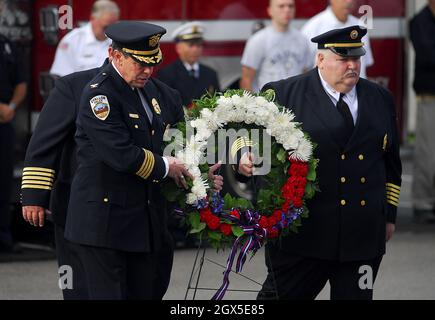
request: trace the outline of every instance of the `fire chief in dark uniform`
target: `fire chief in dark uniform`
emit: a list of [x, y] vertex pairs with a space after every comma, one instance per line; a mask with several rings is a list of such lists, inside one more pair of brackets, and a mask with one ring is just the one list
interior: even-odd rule
[[[159, 185], [160, 181], [167, 177], [173, 178], [178, 185], [185, 185], [184, 176], [189, 175], [183, 164], [174, 158], [162, 156], [163, 135], [166, 125], [182, 119], [183, 113], [179, 96], [175, 91], [158, 81], [149, 81], [154, 66], [163, 60], [158, 40], [167, 31], [158, 26], [141, 22], [124, 21], [109, 26], [105, 32], [113, 42], [109, 53], [112, 60], [84, 89], [78, 113], [76, 138], [78, 167], [72, 183], [65, 233], [67, 239], [79, 245], [78, 257], [83, 265], [90, 299], [161, 299], [166, 290], [172, 265], [172, 249], [167, 254], [167, 261], [163, 262], [164, 250], [169, 242], [165, 219], [166, 212]], [[168, 121], [168, 115], [174, 118]]]
[[[308, 204], [309, 218], [303, 220], [299, 233], [287, 236], [280, 244], [267, 246], [266, 257], [269, 273], [258, 298], [303, 299], [314, 299], [329, 280], [331, 287], [331, 299], [372, 299], [372, 287], [388, 240], [394, 231], [401, 181], [401, 162], [399, 156], [399, 139], [397, 131], [395, 106], [391, 94], [381, 86], [359, 77], [360, 57], [365, 54], [361, 39], [367, 31], [356, 26], [333, 30], [312, 39], [318, 46], [317, 67], [306, 74], [267, 84], [263, 89], [274, 89], [278, 103], [292, 109], [298, 121], [302, 122], [303, 128], [317, 145], [313, 155], [320, 160], [317, 171], [320, 190]], [[278, 289], [274, 294], [275, 283]]]
[[203, 48], [203, 40], [204, 26], [199, 22], [194, 21], [183, 24], [174, 31], [172, 35], [176, 43], [176, 50], [179, 57], [177, 60], [158, 71], [158, 78], [166, 84], [180, 92], [182, 99], [183, 106], [189, 107], [194, 99], [198, 99], [208, 92], [212, 94], [217, 91], [220, 91], [220, 88], [216, 71], [206, 65], [199, 63]]
[[51, 209], [55, 230], [56, 253], [59, 267], [67, 265], [75, 270], [72, 288], [62, 289], [64, 299], [72, 299], [83, 297], [86, 291], [83, 280], [80, 276], [83, 267], [75, 257], [75, 245], [64, 239], [64, 232], [72, 179], [77, 166], [76, 155], [76, 145], [74, 139], [74, 135], [76, 131], [76, 118], [82, 92], [87, 83], [96, 76], [100, 68], [95, 68], [88, 70], [74, 73], [58, 79], [41, 112], [27, 150], [24, 164], [22, 184], [22, 202], [24, 219], [34, 226], [44, 226], [47, 210]]

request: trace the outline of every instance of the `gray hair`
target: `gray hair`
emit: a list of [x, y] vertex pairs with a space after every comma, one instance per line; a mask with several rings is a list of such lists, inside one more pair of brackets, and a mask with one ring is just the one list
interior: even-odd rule
[[96, 18], [100, 17], [102, 13], [107, 12], [111, 12], [115, 13], [119, 15], [120, 11], [120, 10], [116, 2], [109, 0], [99, 0], [95, 1], [92, 7], [91, 13], [92, 17]]
[[318, 66], [319, 62], [319, 55], [328, 56], [332, 54], [333, 52], [331, 50], [327, 49], [318, 49], [316, 53], [316, 66]]

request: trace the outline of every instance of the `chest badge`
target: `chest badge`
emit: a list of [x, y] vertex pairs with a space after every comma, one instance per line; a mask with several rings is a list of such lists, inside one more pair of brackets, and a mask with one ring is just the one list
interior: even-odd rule
[[156, 99], [154, 97], [151, 102], [153, 106], [154, 110], [156, 113], [157, 114], [161, 114], [161, 110], [159, 105]]
[[386, 151], [387, 144], [388, 140], [388, 136], [386, 133], [383, 140], [383, 151]]
[[90, 103], [91, 109], [94, 115], [99, 119], [104, 121], [108, 116], [110, 112], [110, 106], [106, 95], [97, 95], [90, 100]]

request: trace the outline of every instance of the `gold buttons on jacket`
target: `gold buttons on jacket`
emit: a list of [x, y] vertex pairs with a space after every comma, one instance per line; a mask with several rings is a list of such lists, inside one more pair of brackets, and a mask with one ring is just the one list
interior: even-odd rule
[[109, 199], [108, 198], [104, 198], [103, 200], [105, 203], [109, 202]]
[[360, 181], [361, 181], [362, 184], [366, 183], [366, 178], [365, 177], [361, 177]]
[[365, 200], [361, 200], [360, 204], [362, 205], [360, 206], [365, 206], [366, 205], [366, 201]]
[[155, 134], [155, 130], [152, 130], [151, 133], [151, 135], [154, 135]]
[[342, 160], [345, 160], [346, 158], [345, 154], [342, 154], [341, 157]]
[[360, 154], [358, 157], [358, 159], [362, 161], [363, 159], [364, 161], [364, 155]]
[[346, 201], [345, 200], [341, 200], [340, 203], [343, 207], [344, 206], [346, 205]]
[[134, 128], [138, 129], [140, 127], [138, 125], [134, 125]]
[[153, 180], [153, 183], [159, 183], [159, 180]]
[[345, 183], [346, 182], [346, 178], [345, 177], [341, 177], [340, 179], [341, 183]]

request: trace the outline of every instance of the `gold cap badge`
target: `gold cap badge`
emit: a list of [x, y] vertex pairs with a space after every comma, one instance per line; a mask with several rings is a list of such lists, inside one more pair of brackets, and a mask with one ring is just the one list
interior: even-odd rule
[[357, 30], [353, 30], [350, 34], [350, 38], [353, 40], [355, 40], [358, 36], [358, 32]]

